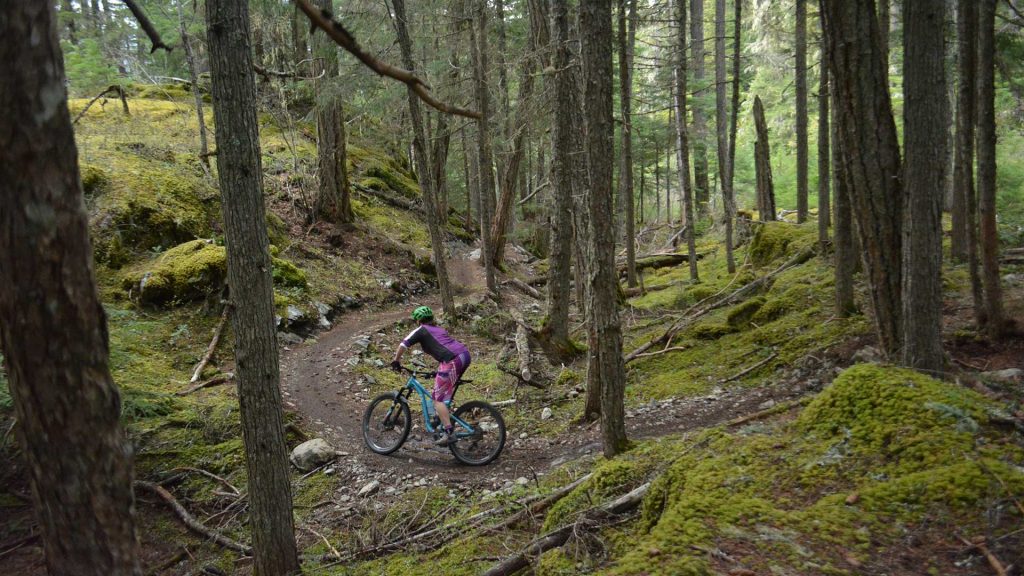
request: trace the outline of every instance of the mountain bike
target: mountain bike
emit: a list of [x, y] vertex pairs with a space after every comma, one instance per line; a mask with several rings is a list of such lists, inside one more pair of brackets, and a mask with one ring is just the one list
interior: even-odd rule
[[[371, 401], [363, 416], [362, 427], [364, 440], [369, 449], [377, 454], [388, 455], [398, 450], [406, 442], [412, 427], [412, 421], [409, 400], [415, 391], [420, 398], [424, 429], [436, 439], [442, 431], [442, 425], [434, 410], [432, 398], [416, 377], [435, 378], [436, 372], [418, 371], [402, 366], [401, 370], [409, 374], [409, 378], [403, 387], [396, 392], [381, 394]], [[479, 400], [472, 400], [452, 409], [454, 398], [461, 384], [473, 381], [460, 379], [455, 385], [452, 397], [446, 404], [449, 408], [454, 429], [454, 440], [448, 447], [455, 457], [464, 464], [477, 466], [487, 464], [497, 458], [504, 446], [506, 434], [504, 421], [498, 409], [486, 402]]]

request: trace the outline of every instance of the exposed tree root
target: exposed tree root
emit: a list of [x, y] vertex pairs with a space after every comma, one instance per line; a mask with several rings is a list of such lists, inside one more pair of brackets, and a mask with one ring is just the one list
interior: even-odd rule
[[224, 547], [246, 555], [251, 555], [253, 552], [251, 547], [233, 540], [205, 526], [197, 520], [175, 499], [173, 495], [161, 486], [151, 482], [137, 480], [134, 484], [137, 488], [142, 488], [160, 497], [174, 512], [187, 528]]

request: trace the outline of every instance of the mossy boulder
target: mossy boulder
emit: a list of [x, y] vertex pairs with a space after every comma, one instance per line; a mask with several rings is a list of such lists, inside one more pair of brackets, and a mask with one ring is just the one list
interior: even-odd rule
[[364, 187], [380, 191], [389, 190], [409, 199], [418, 199], [420, 195], [420, 188], [415, 175], [404, 166], [401, 160], [394, 157], [382, 150], [355, 146], [349, 146], [347, 150], [350, 173], [357, 176], [353, 179]]
[[727, 324], [734, 329], [740, 330], [750, 326], [753, 318], [765, 304], [766, 300], [764, 297], [758, 296], [745, 301], [733, 307], [727, 315]]
[[749, 249], [750, 262], [755, 266], [764, 266], [776, 260], [792, 256], [803, 250], [813, 247], [817, 240], [817, 233], [815, 228], [810, 225], [795, 225], [783, 222], [765, 222], [758, 225]]
[[736, 332], [736, 328], [727, 323], [715, 322], [703, 322], [687, 330], [686, 335], [690, 338], [698, 340], [716, 340], [730, 333]]
[[83, 162], [80, 166], [80, 171], [84, 194], [88, 197], [99, 194], [107, 190], [110, 185], [111, 181], [109, 174], [101, 168], [95, 165]]
[[[155, 306], [180, 303], [203, 299], [218, 291], [226, 282], [226, 251], [224, 247], [216, 244], [211, 240], [199, 239], [180, 244], [163, 253], [153, 262], [128, 272], [123, 276], [122, 287], [125, 291], [136, 294], [141, 303]], [[273, 257], [273, 274], [275, 285], [300, 289], [306, 287], [306, 274], [294, 264], [286, 260]]]

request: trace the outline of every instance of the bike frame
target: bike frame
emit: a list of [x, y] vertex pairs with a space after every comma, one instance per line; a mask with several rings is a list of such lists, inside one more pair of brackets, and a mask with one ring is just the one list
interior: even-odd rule
[[[419, 394], [421, 403], [421, 408], [425, 429], [432, 434], [436, 432], [437, 428], [433, 427], [428, 409], [428, 402], [432, 405], [434, 401], [421, 383], [416, 379], [415, 375], [410, 375], [409, 379], [406, 383], [404, 389], [399, 392], [399, 396], [409, 399], [413, 391]], [[470, 424], [457, 417], [450, 410], [450, 417], [453, 423], [461, 426], [463, 430], [457, 430], [455, 434], [458, 437], [468, 437], [473, 435], [476, 431]], [[445, 402], [446, 406], [451, 407], [452, 400]]]

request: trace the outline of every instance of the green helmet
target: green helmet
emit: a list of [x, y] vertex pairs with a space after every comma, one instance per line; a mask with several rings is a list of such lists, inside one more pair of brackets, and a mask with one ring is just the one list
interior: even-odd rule
[[434, 315], [432, 309], [427, 306], [420, 306], [413, 310], [411, 316], [413, 320], [417, 321], [421, 321], [425, 320], [432, 319]]

